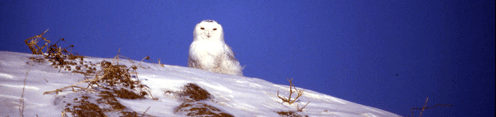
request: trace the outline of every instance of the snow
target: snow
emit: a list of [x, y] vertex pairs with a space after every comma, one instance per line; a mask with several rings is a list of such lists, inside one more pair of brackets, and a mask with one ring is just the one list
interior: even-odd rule
[[[166, 93], [164, 91], [181, 91], [183, 86], [189, 83], [194, 83], [206, 90], [214, 97], [210, 100], [200, 102], [210, 105], [219, 109], [223, 112], [236, 116], [280, 116], [277, 111], [292, 111], [296, 112], [297, 106], [301, 107], [310, 102], [299, 114], [311, 116], [360, 117], [398, 117], [398, 115], [376, 108], [358, 104], [324, 94], [298, 87], [298, 82], [294, 82], [295, 86], [300, 90], [304, 90], [303, 94], [294, 104], [283, 103], [277, 96], [277, 90], [281, 96], [289, 96], [289, 85], [274, 84], [259, 78], [254, 78], [216, 73], [190, 68], [179, 66], [166, 65], [162, 66], [154, 63], [150, 63], [120, 59], [118, 63], [128, 66], [136, 65], [140, 64], [137, 70], [139, 79], [150, 88], [152, 96], [159, 100], [145, 99], [123, 99], [117, 98], [118, 102], [125, 106], [128, 109], [140, 114], [146, 111], [146, 115], [157, 116], [184, 116], [180, 114], [174, 113], [174, 109], [182, 103], [174, 94]], [[85, 94], [81, 93], [77, 93], [67, 90], [57, 94], [53, 93], [43, 95], [43, 92], [53, 90], [74, 84], [80, 81], [84, 80], [84, 75], [67, 71], [52, 67], [50, 62], [34, 62], [28, 57], [43, 57], [40, 55], [35, 55], [23, 53], [0, 51], [0, 116], [19, 116], [19, 106], [23, 88], [24, 87], [24, 110], [23, 115], [28, 117], [35, 116], [60, 116], [64, 108], [62, 104], [71, 99]], [[117, 62], [111, 58], [102, 58], [88, 57], [83, 61], [98, 63], [103, 60]], [[24, 86], [24, 80], [26, 77], [26, 85]], [[109, 114], [109, 116], [118, 116], [113, 114]], [[294, 93], [292, 98], [297, 97]], [[79, 86], [86, 86], [84, 83]]]

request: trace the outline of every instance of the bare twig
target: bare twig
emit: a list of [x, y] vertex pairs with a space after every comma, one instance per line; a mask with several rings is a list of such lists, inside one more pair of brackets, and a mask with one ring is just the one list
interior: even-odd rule
[[[290, 104], [294, 103], [303, 93], [303, 90], [297, 90], [293, 83], [292, 82], [293, 79], [288, 79], [288, 80], [290, 83], [290, 93], [288, 97], [288, 98], [283, 97], [279, 96], [279, 91], [277, 91], [277, 95], [279, 99], [280, 98], [282, 100], [284, 101], [282, 102], [288, 102], [286, 103]], [[291, 97], [294, 92], [297, 92], [297, 97], [295, 99], [291, 100]], [[295, 91], [292, 90], [294, 87]]]

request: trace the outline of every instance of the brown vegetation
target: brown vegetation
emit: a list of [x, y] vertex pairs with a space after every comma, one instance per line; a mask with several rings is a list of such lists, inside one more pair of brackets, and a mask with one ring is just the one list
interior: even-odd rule
[[[288, 98], [279, 96], [279, 89], [277, 92], [277, 96], [284, 102], [282, 103], [286, 102], [291, 105], [293, 103], [301, 96], [303, 95], [303, 90], [300, 90], [296, 89], [296, 88], [292, 82], [293, 79], [288, 79], [289, 83], [290, 83], [290, 87], [289, 94]], [[290, 111], [278, 111], [277, 113], [282, 116], [300, 117], [303, 116], [296, 113], [297, 112]], [[300, 109], [298, 104], [297, 106], [297, 110], [298, 112], [302, 112], [305, 107], [310, 103], [308, 101], [307, 104], [301, 108]], [[293, 99], [291, 99], [292, 94], [296, 92], [298, 96]], [[294, 88], [294, 92], [293, 90]]]
[[[176, 92], [180, 99], [183, 103], [174, 109], [175, 114], [176, 113], [183, 113], [187, 116], [204, 116], [225, 117], [232, 117], [234, 116], [223, 112], [219, 109], [215, 107], [202, 102], [200, 102], [212, 98], [211, 94], [206, 90], [193, 83], [188, 83], [183, 87], [183, 91], [180, 92]], [[170, 93], [170, 91], [166, 91], [166, 93]]]
[[[42, 49], [47, 45], [49, 45], [47, 44], [51, 42], [44, 37], [43, 38], [43, 34], [44, 34], [50, 29], [48, 29], [42, 33], [38, 35], [36, 35], [25, 40], [26, 46], [27, 44], [30, 50], [31, 50], [33, 54], [43, 54], [43, 53]], [[43, 39], [46, 43], [41, 47], [40, 48], [37, 44], [40, 40], [38, 39]]]
[[[293, 83], [292, 82], [293, 79], [288, 79], [288, 80], [290, 83], [290, 90], [288, 98], [283, 97], [279, 96], [279, 91], [277, 91], [277, 96], [284, 102], [286, 102], [291, 105], [293, 103], [302, 95], [303, 95], [303, 90], [297, 90]], [[292, 100], [291, 97], [294, 92], [297, 92], [297, 97]], [[293, 89], [296, 91], [291, 90]]]
[[187, 101], [198, 101], [205, 100], [211, 98], [211, 94], [209, 92], [195, 84], [191, 83], [187, 83], [183, 88], [183, 91], [178, 94], [181, 98], [181, 99], [185, 99]]
[[[119, 112], [123, 116], [139, 116], [136, 112], [130, 110], [118, 102], [116, 98], [129, 99], [145, 99], [145, 96], [148, 95], [154, 99], [149, 92], [148, 87], [145, 85], [141, 84], [139, 80], [133, 80], [133, 78], [137, 78], [137, 76], [132, 77], [131, 72], [136, 72], [137, 67], [128, 67], [124, 65], [115, 65], [111, 63], [103, 60], [100, 64], [102, 70], [97, 71], [96, 73], [92, 72], [85, 72], [88, 73], [93, 73], [95, 78], [87, 79], [72, 85], [57, 89], [52, 91], [48, 91], [44, 92], [44, 94], [61, 92], [65, 89], [71, 88], [73, 92], [77, 92], [82, 91], [86, 93], [90, 93], [95, 92], [99, 94], [99, 99], [95, 100], [101, 105], [108, 105], [112, 108], [98, 108], [97, 104], [91, 103], [87, 101], [78, 101], [79, 105], [77, 106], [66, 106], [66, 107], [63, 113], [71, 113], [75, 116], [106, 116], [105, 113], [108, 112]], [[81, 87], [77, 85], [87, 82], [88, 86], [86, 87]]]
[[[66, 116], [69, 114], [76, 117], [106, 117], [108, 113], [115, 113], [111, 115], [116, 115], [130, 117], [137, 117], [138, 113], [134, 112], [123, 105], [117, 100], [115, 94], [109, 91], [102, 91], [95, 95], [95, 94], [88, 92], [76, 92], [80, 94], [69, 94], [62, 96], [57, 97], [56, 101], [60, 101], [56, 103], [61, 103], [65, 106], [64, 111], [61, 113]], [[69, 98], [65, 96], [70, 96], [76, 98]], [[145, 115], [148, 116], [150, 115]]]
[[280, 111], [276, 112], [281, 116], [294, 117], [308, 117], [308, 115], [304, 115], [304, 116], [297, 113], [298, 112], [290, 111]]
[[[88, 96], [73, 99], [75, 104], [67, 104], [66, 107], [62, 113], [62, 117], [68, 114], [66, 113], [71, 113], [75, 116], [107, 116], [103, 113], [108, 112], [119, 111], [124, 116], [137, 116], [136, 112], [128, 110], [116, 100], [116, 98], [129, 99], [144, 99], [147, 94], [153, 99], [147, 86], [142, 84], [138, 78], [136, 71], [138, 67], [134, 66], [128, 67], [125, 65], [118, 64], [119, 60], [122, 56], [118, 54], [114, 59], [116, 64], [111, 64], [115, 62], [103, 61], [99, 63], [101, 67], [99, 71], [95, 68], [96, 65], [90, 62], [84, 61], [84, 57], [66, 50], [75, 46], [71, 45], [64, 48], [60, 47], [57, 43], [65, 40], [64, 38], [60, 39], [56, 42], [48, 47], [44, 53], [43, 50], [51, 41], [42, 36], [48, 31], [48, 29], [39, 35], [34, 36], [25, 40], [26, 43], [33, 54], [43, 55], [43, 58], [30, 57], [31, 60], [37, 63], [42, 63], [46, 61], [52, 62], [51, 66], [60, 70], [71, 71], [74, 73], [79, 73], [85, 75], [85, 80], [72, 85], [49, 91], [44, 92], [43, 94], [53, 93], [57, 94], [67, 89], [71, 89], [71, 91], [76, 93], [78, 92], [86, 94], [91, 94], [96, 93], [99, 98], [96, 100], [99, 104], [92, 103], [88, 101]], [[40, 47], [37, 44], [42, 38], [46, 43]], [[111, 108], [102, 108], [97, 105], [110, 105]], [[85, 83], [89, 84], [85, 87], [77, 86]], [[23, 107], [19, 107], [21, 117], [22, 115]], [[20, 103], [23, 104], [22, 98]]]

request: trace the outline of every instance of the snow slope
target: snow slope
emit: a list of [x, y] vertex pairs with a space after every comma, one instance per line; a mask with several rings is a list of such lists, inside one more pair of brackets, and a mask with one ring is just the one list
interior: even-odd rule
[[[379, 109], [354, 103], [341, 99], [298, 87], [296, 88], [304, 90], [304, 94], [293, 104], [283, 103], [276, 95], [278, 90], [281, 96], [288, 97], [289, 85], [284, 85], [274, 84], [258, 78], [253, 78], [215, 73], [186, 67], [166, 65], [162, 66], [151, 63], [141, 63], [141, 67], [137, 69], [139, 79], [145, 84], [149, 86], [152, 95], [159, 100], [143, 99], [139, 100], [117, 99], [121, 104], [138, 113], [142, 113], [146, 111], [146, 114], [154, 116], [183, 116], [173, 112], [174, 108], [181, 104], [176, 96], [163, 92], [168, 91], [180, 91], [183, 86], [188, 83], [194, 83], [214, 95], [212, 100], [204, 102], [234, 116], [271, 116], [269, 117], [279, 116], [276, 111], [296, 111], [296, 105], [302, 106], [309, 102], [308, 106], [304, 108], [300, 115], [317, 116], [322, 116], [351, 117], [355, 116], [374, 117], [398, 117], [398, 115]], [[52, 67], [48, 61], [38, 63], [28, 58], [31, 57], [43, 57], [40, 55], [35, 55], [23, 53], [0, 51], [0, 116], [19, 116], [19, 99], [21, 98], [25, 77], [26, 79], [24, 98], [24, 116], [29, 117], [37, 116], [46, 117], [52, 117], [61, 116], [63, 108], [59, 103], [61, 96], [74, 93], [68, 90], [58, 94], [47, 94], [43, 95], [44, 92], [71, 85], [84, 79], [83, 75], [62, 70]], [[83, 60], [98, 63], [103, 60], [112, 61], [112, 58], [98, 58], [88, 57]], [[139, 64], [141, 61], [133, 61], [121, 59], [118, 63], [130, 66]], [[298, 86], [298, 82], [294, 82], [295, 86]]]

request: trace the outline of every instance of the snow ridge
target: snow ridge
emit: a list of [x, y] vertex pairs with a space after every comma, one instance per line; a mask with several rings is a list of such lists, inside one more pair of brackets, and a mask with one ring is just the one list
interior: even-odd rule
[[[302, 111], [297, 113], [301, 115], [316, 116], [357, 117], [398, 117], [399, 115], [375, 108], [358, 104], [334, 97], [302, 88], [296, 87], [300, 90], [304, 90], [303, 95], [296, 100], [293, 104], [283, 103], [277, 96], [277, 90], [281, 96], [287, 96], [289, 93], [289, 85], [284, 85], [274, 84], [258, 78], [254, 78], [216, 73], [190, 68], [180, 66], [166, 65], [162, 66], [154, 63], [141, 63], [141, 67], [137, 69], [138, 76], [142, 83], [148, 86], [152, 95], [157, 100], [147, 99], [126, 99], [116, 98], [119, 103], [126, 107], [126, 109], [140, 114], [146, 111], [146, 115], [153, 116], [186, 116], [182, 114], [173, 111], [182, 104], [178, 96], [171, 92], [180, 92], [185, 85], [192, 83], [197, 85], [210, 93], [212, 97], [208, 100], [203, 100], [200, 104], [207, 104], [233, 116], [281, 116], [276, 112], [285, 111], [292, 111], [296, 112], [296, 104], [302, 106], [310, 102]], [[84, 80], [85, 76], [80, 74], [57, 69], [52, 67], [49, 62], [33, 63], [29, 57], [43, 57], [40, 55], [35, 55], [23, 53], [0, 51], [0, 116], [19, 116], [19, 102], [24, 84], [23, 81], [28, 70], [24, 96], [24, 116], [60, 116], [64, 108], [60, 104], [61, 100], [60, 96], [79, 95], [85, 94], [75, 94], [70, 91], [65, 91], [58, 94], [47, 94], [43, 95], [43, 92], [57, 89]], [[97, 63], [103, 60], [112, 61], [112, 58], [104, 58], [86, 57], [85, 61]], [[120, 60], [119, 64], [130, 66], [135, 65], [141, 61]], [[298, 86], [297, 81], [294, 85]], [[88, 99], [95, 98], [90, 96]]]

